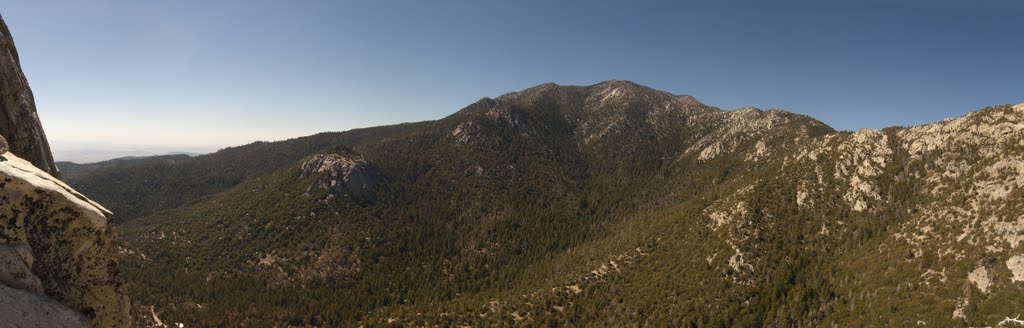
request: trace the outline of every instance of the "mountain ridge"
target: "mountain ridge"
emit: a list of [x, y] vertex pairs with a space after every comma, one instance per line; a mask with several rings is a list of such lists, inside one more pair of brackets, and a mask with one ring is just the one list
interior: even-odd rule
[[[448, 116], [437, 120], [358, 129], [342, 132], [327, 132], [276, 142], [257, 142], [242, 146], [228, 147], [215, 153], [195, 156], [196, 160], [189, 160], [171, 156], [154, 156], [124, 164], [129, 165], [139, 165], [147, 163], [170, 169], [179, 165], [183, 162], [200, 162], [206, 159], [226, 156], [241, 159], [234, 154], [250, 151], [251, 147], [269, 149], [279, 145], [292, 144], [288, 148], [303, 148], [305, 154], [310, 154], [315, 147], [327, 147], [330, 143], [347, 142], [361, 135], [374, 135], [403, 127], [408, 125], [443, 124], [456, 120], [477, 108], [485, 108], [495, 111], [487, 115], [497, 116], [504, 115], [503, 119], [513, 119], [505, 108], [489, 108], [498, 104], [496, 99], [503, 99], [508, 104], [528, 104], [531, 98], [535, 100], [547, 96], [545, 92], [553, 91], [562, 95], [575, 93], [578, 98], [584, 93], [601, 88], [628, 87], [637, 92], [666, 101], [676, 97], [693, 97], [687, 96], [678, 96], [639, 85], [628, 81], [612, 80], [588, 86], [562, 86], [552, 83], [547, 83], [515, 92], [506, 93], [494, 99], [484, 98]], [[145, 186], [125, 186], [126, 192], [112, 194], [109, 188], [98, 188], [93, 186], [104, 182], [81, 181], [79, 176], [71, 173], [65, 180], [110, 207], [117, 213], [120, 221], [131, 220], [140, 213], [147, 214], [152, 210], [139, 210], [136, 206], [126, 207], [126, 200], [137, 199], [140, 195], [129, 190], [139, 190]], [[93, 176], [109, 176], [122, 168], [113, 161], [77, 165], [66, 165], [70, 171], [85, 167], [99, 168], [107, 173]], [[685, 98], [676, 104], [684, 114], [691, 110], [702, 112], [715, 108]], [[593, 130], [598, 128], [610, 130], [616, 126], [588, 127]], [[314, 145], [308, 143], [311, 139], [323, 138]], [[226, 181], [225, 186], [234, 185], [238, 180]], [[131, 177], [127, 181], [142, 181], [140, 177]], [[795, 117], [810, 118], [802, 115], [786, 112], [786, 115], [798, 115]], [[186, 169], [191, 172], [208, 171], [199, 169]], [[225, 163], [216, 165], [223, 167], [233, 165]], [[282, 149], [273, 151], [279, 153], [289, 152]], [[168, 204], [181, 204], [182, 200]], [[252, 174], [268, 172], [261, 170]], [[334, 138], [338, 141], [326, 141]], [[168, 189], [168, 193], [177, 193]], [[164, 207], [155, 207], [156, 211]], [[579, 102], [583, 99], [573, 99]], [[242, 175], [249, 176], [249, 172]], [[216, 190], [223, 190], [220, 186]], [[276, 148], [286, 148], [282, 146]]]
[[[929, 125], [840, 132], [810, 117], [775, 109], [720, 110], [689, 99], [620, 80], [585, 86], [542, 85], [477, 101], [439, 120], [315, 135], [274, 143], [257, 143], [174, 163], [157, 157], [93, 172], [95, 180], [119, 171], [121, 185], [145, 188], [141, 181], [196, 181], [176, 198], [161, 196], [122, 206], [150, 208], [121, 223], [123, 262], [137, 310], [189, 324], [250, 323], [401, 325], [597, 324], [702, 325], [838, 325], [996, 324], [1024, 302], [1015, 279], [1021, 249], [1018, 201], [1022, 184], [1011, 177], [1020, 172], [1022, 105], [995, 106]], [[324, 171], [302, 169], [310, 159], [332, 158], [341, 163], [364, 163], [381, 177], [350, 185], [344, 179], [357, 165], [343, 164]], [[942, 174], [969, 179], [938, 170], [952, 163], [977, 185], [942, 180]], [[372, 186], [373, 200], [345, 196], [359, 186]], [[270, 285], [272, 295], [246, 292], [245, 285]], [[184, 277], [205, 281], [203, 289], [177, 283]], [[85, 191], [89, 180], [68, 176], [73, 185]], [[938, 188], [956, 196], [946, 200], [926, 188]], [[298, 298], [306, 299], [301, 310], [285, 304]], [[965, 289], [938, 282], [965, 281]], [[340, 190], [315, 186], [348, 185]], [[964, 208], [957, 198], [976, 205]], [[875, 292], [868, 300], [860, 290]], [[914, 231], [932, 231], [920, 238]]]

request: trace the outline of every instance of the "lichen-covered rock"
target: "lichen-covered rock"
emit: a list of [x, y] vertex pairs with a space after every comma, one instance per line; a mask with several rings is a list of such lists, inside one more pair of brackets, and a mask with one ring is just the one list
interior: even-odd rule
[[27, 160], [49, 174], [59, 178], [59, 172], [52, 158], [49, 145], [37, 114], [32, 92], [22, 71], [19, 58], [9, 30], [0, 16], [0, 136], [6, 139], [10, 151]]
[[367, 200], [371, 201], [375, 199], [374, 187], [379, 183], [381, 176], [376, 167], [360, 155], [344, 155], [332, 153], [314, 155], [301, 163], [302, 177], [306, 177], [320, 173], [326, 173], [319, 181], [309, 188], [308, 193], [315, 187], [330, 190], [329, 198], [349, 196], [361, 200]]
[[[0, 240], [0, 262], [8, 262], [0, 272], [0, 282], [9, 286], [22, 288], [32, 291], [41, 286], [41, 291], [51, 298], [82, 314], [94, 327], [122, 327], [127, 325], [129, 304], [115, 261], [114, 233], [109, 222], [110, 212], [77, 192], [62, 182], [10, 152], [0, 154]], [[13, 320], [18, 318], [3, 318]]]

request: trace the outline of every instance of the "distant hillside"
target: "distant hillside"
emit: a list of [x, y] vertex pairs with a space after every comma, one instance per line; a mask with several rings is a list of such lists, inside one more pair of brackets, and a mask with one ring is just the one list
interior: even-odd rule
[[154, 156], [169, 155], [190, 155], [194, 156], [209, 153], [215, 151], [216, 149], [205, 151], [199, 149], [195, 150], [182, 151], [172, 148], [149, 147], [141, 149], [128, 148], [116, 146], [109, 146], [105, 147], [100, 145], [92, 146], [77, 146], [67, 145], [63, 143], [55, 143], [54, 158], [60, 163], [65, 163], [87, 164], [119, 159], [134, 159]]
[[247, 145], [193, 158], [163, 157], [100, 163], [97, 168], [68, 175], [68, 182], [109, 205], [121, 219], [123, 263], [133, 301], [167, 321], [196, 326], [389, 326], [634, 326], [994, 326], [1024, 309], [1024, 188], [1024, 105], [989, 107], [956, 119], [916, 127], [838, 132], [812, 118], [779, 110], [720, 110], [695, 100], [622, 81], [609, 81], [590, 86], [543, 85], [479, 101], [441, 120], [317, 135], [278, 142]]
[[118, 222], [126, 221], [158, 211], [176, 207], [196, 199], [222, 191], [246, 179], [267, 173], [297, 159], [334, 144], [357, 144], [365, 140], [374, 140], [379, 134], [414, 124], [354, 130], [343, 133], [325, 133], [273, 143], [258, 142], [242, 146], [225, 148], [215, 153], [197, 156], [179, 155], [154, 156], [137, 159], [119, 159], [89, 164], [59, 163], [66, 182], [103, 203], [115, 213], [114, 220]]

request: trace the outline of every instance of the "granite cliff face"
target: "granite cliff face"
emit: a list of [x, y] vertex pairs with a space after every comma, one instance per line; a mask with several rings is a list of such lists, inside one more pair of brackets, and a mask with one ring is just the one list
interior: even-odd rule
[[373, 189], [379, 182], [381, 177], [375, 166], [360, 155], [350, 154], [327, 153], [314, 155], [304, 161], [301, 166], [302, 176], [305, 177], [320, 174], [321, 178], [307, 189], [307, 193], [311, 193], [316, 188], [328, 190], [326, 201], [338, 197], [351, 197], [359, 200], [372, 201], [375, 197]]
[[129, 324], [128, 301], [115, 261], [114, 233], [109, 222], [111, 213], [60, 181], [42, 128], [36, 115], [32, 95], [21, 71], [16, 52], [7, 27], [0, 18], [0, 104], [0, 300], [4, 305], [0, 312], [0, 321], [16, 326], [51, 326], [72, 327], [87, 324], [96, 327], [121, 327]]
[[35, 106], [34, 97], [20, 66], [20, 60], [12, 37], [6, 24], [0, 17], [0, 136], [7, 140], [11, 150], [45, 172], [55, 177], [60, 178], [59, 172], [54, 163], [47, 139], [40, 123]]

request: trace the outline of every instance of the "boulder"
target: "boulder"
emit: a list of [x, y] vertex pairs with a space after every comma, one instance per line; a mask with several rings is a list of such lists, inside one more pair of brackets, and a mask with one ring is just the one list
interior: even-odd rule
[[381, 176], [376, 167], [360, 155], [331, 153], [313, 155], [301, 163], [302, 177], [306, 177], [316, 174], [323, 174], [323, 177], [307, 189], [307, 193], [311, 191], [316, 187], [329, 190], [329, 198], [340, 197], [350, 197], [360, 200], [375, 201], [374, 187], [379, 183]]

